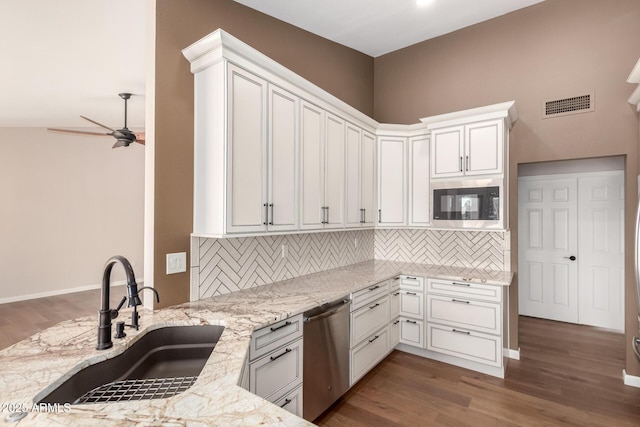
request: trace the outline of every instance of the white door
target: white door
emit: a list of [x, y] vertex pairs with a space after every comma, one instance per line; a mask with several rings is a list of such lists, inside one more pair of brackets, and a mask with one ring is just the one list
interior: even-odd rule
[[455, 127], [438, 129], [433, 130], [431, 134], [432, 143], [431, 146], [431, 173], [432, 178], [439, 178], [459, 176], [463, 176], [464, 125]]
[[300, 131], [300, 143], [301, 155], [300, 168], [301, 180], [300, 229], [318, 229], [323, 228], [324, 216], [324, 143], [325, 114], [322, 109], [306, 102], [301, 102]]
[[267, 82], [239, 68], [229, 65], [228, 95], [229, 145], [227, 164], [228, 181], [226, 227], [226, 232], [246, 232], [266, 230], [266, 168], [266, 128]]
[[491, 120], [493, 121], [481, 122], [465, 126], [465, 154], [464, 163], [465, 175], [502, 174], [503, 170], [503, 141], [504, 129], [503, 120]]
[[409, 205], [409, 226], [427, 226], [430, 222], [430, 208], [429, 204], [430, 196], [429, 149], [429, 137], [425, 136], [409, 138], [409, 181], [408, 186], [410, 207]]
[[577, 257], [577, 180], [573, 179], [526, 177], [520, 178], [518, 190], [519, 224], [518, 230], [519, 252], [518, 274], [519, 278], [519, 314], [567, 322], [578, 323], [578, 285], [577, 262], [570, 257]]
[[363, 220], [363, 225], [368, 226], [373, 226], [375, 219], [375, 138], [371, 133], [363, 132], [361, 143], [361, 196], [361, 205]]
[[379, 182], [378, 204], [378, 223], [382, 225], [405, 225], [405, 174], [406, 163], [405, 158], [405, 149], [406, 139], [402, 138], [381, 137], [379, 141], [379, 154], [378, 158], [379, 164], [379, 174], [378, 178]]
[[578, 178], [578, 237], [580, 244], [578, 263], [579, 297], [579, 323], [624, 331], [624, 175], [620, 170], [612, 173], [601, 173], [596, 176]]
[[298, 106], [298, 98], [287, 92], [274, 86], [269, 86], [269, 168], [270, 177], [268, 187], [268, 229], [272, 231], [297, 230], [298, 226], [297, 174], [298, 142], [297, 128]]
[[519, 304], [520, 314], [620, 330], [624, 330], [624, 179], [622, 171], [582, 174], [519, 178]]
[[345, 196], [346, 216], [346, 227], [360, 227], [362, 219], [360, 203], [361, 199], [360, 189], [361, 187], [360, 183], [361, 175], [360, 170], [361, 166], [360, 162], [361, 156], [360, 150], [361, 146], [361, 133], [360, 129], [350, 124], [347, 124], [346, 131], [346, 171], [345, 175], [346, 179], [346, 192]]
[[327, 113], [326, 126], [326, 150], [325, 173], [325, 228], [337, 228], [344, 227], [345, 223], [345, 121], [338, 117], [331, 114]]

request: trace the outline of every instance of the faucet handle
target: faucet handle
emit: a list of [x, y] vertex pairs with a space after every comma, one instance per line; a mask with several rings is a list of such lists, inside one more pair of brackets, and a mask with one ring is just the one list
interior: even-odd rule
[[126, 295], [125, 297], [123, 297], [116, 309], [112, 309], [111, 311], [111, 315], [112, 319], [117, 318], [120, 310], [126, 301], [127, 299]]

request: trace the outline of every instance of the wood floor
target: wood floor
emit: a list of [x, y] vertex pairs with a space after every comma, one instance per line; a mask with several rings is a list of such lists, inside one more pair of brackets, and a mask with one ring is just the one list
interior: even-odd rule
[[[504, 380], [401, 352], [395, 351], [366, 376], [315, 423], [321, 426], [364, 426], [368, 427], [387, 426], [554, 426], [558, 425], [589, 426], [640, 426], [640, 389], [623, 385], [621, 376], [624, 365], [624, 335], [595, 328], [531, 318], [521, 317], [519, 323], [521, 361], [511, 360]], [[0, 305], [0, 350], [60, 321], [90, 315], [97, 315], [100, 303], [100, 294], [97, 290]], [[125, 293], [123, 288], [111, 290], [112, 308]]]
[[624, 366], [624, 335], [595, 328], [531, 318], [521, 317], [519, 324], [521, 361], [510, 360], [505, 380], [499, 379], [405, 353], [396, 350], [365, 377], [328, 411], [315, 421], [320, 426], [549, 426], [563, 425], [586, 426], [640, 426], [640, 389], [627, 386], [622, 383], [622, 370]]

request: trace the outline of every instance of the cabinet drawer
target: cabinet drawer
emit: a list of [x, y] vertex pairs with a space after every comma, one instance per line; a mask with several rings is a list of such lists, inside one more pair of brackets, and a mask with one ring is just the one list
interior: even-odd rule
[[424, 322], [421, 320], [409, 319], [400, 317], [400, 333], [399, 342], [417, 347], [424, 348]]
[[303, 340], [299, 339], [250, 364], [250, 391], [259, 396], [272, 402], [280, 398], [285, 390], [290, 390], [298, 385], [302, 384], [303, 366]]
[[267, 327], [254, 331], [251, 341], [250, 348], [250, 360], [254, 360], [289, 342], [302, 337], [303, 330], [302, 315], [301, 314], [273, 324]]
[[502, 286], [471, 283], [460, 281], [452, 281], [433, 279], [428, 279], [427, 284], [427, 293], [435, 293], [443, 295], [449, 295], [453, 297], [472, 298], [472, 299], [501, 302], [502, 298]]
[[434, 324], [428, 324], [427, 337], [427, 349], [433, 351], [442, 353], [485, 364], [497, 367], [502, 367], [502, 345], [501, 338], [497, 336]]
[[400, 275], [400, 287], [403, 289], [414, 290], [420, 292], [424, 292], [424, 288], [425, 278], [423, 277], [414, 276]]
[[399, 296], [400, 298], [400, 315], [403, 316], [413, 317], [419, 319], [424, 319], [424, 295], [422, 292], [418, 292], [410, 291], [402, 289]]
[[401, 277], [399, 276], [388, 280], [390, 281], [389, 282], [389, 292], [392, 293], [400, 288]]
[[400, 336], [400, 318], [396, 318], [390, 322], [389, 327], [390, 350], [396, 347], [396, 346], [399, 342]]
[[394, 319], [400, 315], [400, 291], [401, 290], [397, 289], [392, 291], [389, 295], [389, 314], [390, 312], [389, 318]]
[[355, 346], [368, 337], [375, 331], [388, 324], [389, 320], [389, 296], [385, 296], [372, 302], [356, 311], [351, 313], [351, 347]]
[[388, 328], [385, 327], [366, 339], [359, 345], [351, 351], [351, 386], [372, 368], [387, 354], [389, 346], [389, 339]]
[[284, 396], [277, 400], [272, 403], [300, 417], [304, 416], [303, 415], [303, 388], [300, 384], [297, 388], [290, 392], [285, 394]]
[[501, 334], [501, 306], [497, 303], [484, 302], [447, 297], [436, 295], [427, 295], [427, 321], [445, 324], [449, 326], [457, 327], [493, 334]]
[[354, 311], [363, 306], [379, 298], [380, 296], [388, 294], [389, 285], [388, 281], [384, 281], [352, 293], [352, 305], [351, 309]]

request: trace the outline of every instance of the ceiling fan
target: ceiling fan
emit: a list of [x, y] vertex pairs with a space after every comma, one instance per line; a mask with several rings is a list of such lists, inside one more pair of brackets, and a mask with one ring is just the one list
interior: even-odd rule
[[85, 135], [98, 136], [113, 136], [117, 141], [111, 148], [126, 147], [135, 142], [144, 145], [145, 143], [145, 132], [132, 132], [127, 127], [127, 102], [130, 98], [132, 94], [130, 93], [120, 93], [119, 95], [124, 101], [124, 127], [120, 129], [115, 130], [107, 126], [81, 115], [80, 117], [98, 126], [111, 131], [107, 133], [93, 132], [53, 128], [48, 128], [47, 130], [56, 132]]

